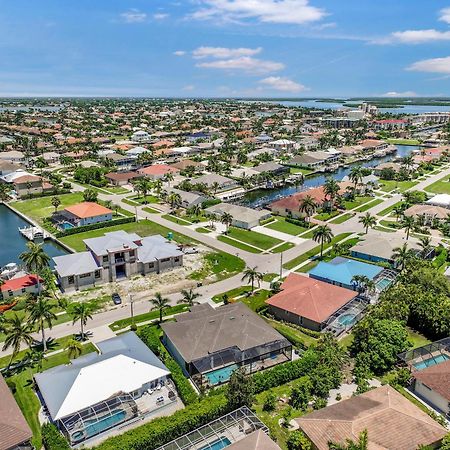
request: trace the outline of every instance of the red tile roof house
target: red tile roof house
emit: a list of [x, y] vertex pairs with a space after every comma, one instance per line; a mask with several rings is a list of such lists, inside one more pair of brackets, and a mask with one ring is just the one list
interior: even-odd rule
[[81, 203], [67, 207], [65, 209], [54, 214], [53, 219], [60, 222], [68, 222], [74, 226], [83, 226], [112, 220], [113, 211], [103, 206], [93, 202], [83, 202]]
[[327, 320], [341, 308], [353, 300], [358, 294], [357, 292], [337, 286], [298, 274], [290, 273], [281, 286], [282, 291], [272, 297], [265, 302], [269, 307], [269, 312], [274, 315], [277, 319], [296, 324], [315, 331], [321, 331], [326, 325]]
[[154, 180], [159, 179], [163, 179], [166, 174], [171, 173], [175, 175], [181, 171], [171, 166], [164, 164], [155, 164], [150, 166], [142, 168], [137, 171], [138, 173], [150, 178]]
[[[300, 209], [301, 200], [310, 195], [316, 202], [319, 207], [325, 207], [329, 206], [329, 203], [325, 196], [322, 185], [318, 187], [293, 194], [291, 196], [285, 197], [270, 204], [268, 207], [273, 213], [283, 216], [304, 217], [304, 213], [300, 212], [299, 207]], [[343, 196], [346, 192], [347, 187], [354, 185], [349, 182], [341, 182], [339, 194]]]
[[37, 295], [42, 288], [42, 280], [36, 275], [26, 275], [21, 277], [15, 278], [5, 281], [3, 285], [0, 286], [0, 298], [4, 299], [8, 299], [29, 293]]

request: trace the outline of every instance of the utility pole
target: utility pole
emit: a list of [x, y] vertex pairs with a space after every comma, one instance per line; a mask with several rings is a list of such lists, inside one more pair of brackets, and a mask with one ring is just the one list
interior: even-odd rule
[[134, 307], [133, 302], [134, 304], [133, 295], [131, 294], [129, 294], [130, 305], [131, 317], [131, 328], [135, 327], [134, 326]]
[[281, 252], [280, 255], [280, 272], [279, 277], [280, 275], [280, 281], [281, 281], [283, 270], [283, 252]]

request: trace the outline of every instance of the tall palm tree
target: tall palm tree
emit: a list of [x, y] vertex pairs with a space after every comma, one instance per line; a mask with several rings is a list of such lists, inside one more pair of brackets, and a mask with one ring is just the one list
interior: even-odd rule
[[222, 214], [221, 219], [221, 224], [222, 222], [225, 226], [226, 224], [226, 234], [228, 234], [229, 228], [233, 221], [233, 216], [230, 214], [225, 212], [225, 213]]
[[23, 322], [16, 314], [10, 318], [6, 319], [5, 330], [6, 337], [4, 343], [2, 350], [4, 351], [11, 347], [13, 351], [10, 360], [8, 364], [8, 369], [16, 356], [19, 352], [22, 344], [26, 344], [30, 347], [34, 341], [31, 334], [32, 332], [31, 326], [28, 322]]
[[182, 290], [181, 293], [183, 297], [183, 298], [178, 301], [178, 303], [186, 303], [191, 307], [196, 303], [195, 300], [197, 298], [201, 295], [200, 294], [195, 292], [191, 287], [189, 290]]
[[327, 225], [321, 225], [314, 229], [313, 234], [313, 240], [320, 243], [320, 257], [322, 260], [323, 252], [323, 247], [325, 243], [330, 243], [334, 235], [333, 234], [329, 226]]
[[349, 176], [350, 181], [354, 183], [354, 188], [356, 189], [358, 184], [362, 182], [362, 167], [359, 165], [355, 166], [353, 166], [350, 171]]
[[74, 339], [70, 339], [67, 343], [65, 347], [66, 352], [67, 351], [69, 359], [75, 359], [77, 358], [81, 355], [83, 347], [81, 343]]
[[26, 244], [28, 250], [20, 254], [20, 259], [24, 262], [26, 266], [29, 271], [34, 273], [38, 273], [44, 268], [49, 266], [50, 258], [43, 249], [42, 244], [38, 244], [33, 242], [29, 242]]
[[254, 285], [257, 281], [258, 287], [258, 289], [263, 278], [263, 274], [262, 273], [257, 271], [257, 267], [256, 266], [252, 268], [248, 267], [247, 267], [244, 272], [241, 281], [248, 280], [251, 284], [251, 291], [253, 294], [254, 290]]
[[365, 215], [359, 218], [359, 224], [360, 222], [363, 226], [365, 230], [365, 234], [367, 234], [369, 228], [373, 228], [376, 224], [377, 222], [376, 217], [367, 212]]
[[334, 206], [335, 200], [339, 192], [340, 188], [339, 184], [338, 183], [335, 179], [331, 177], [327, 177], [325, 184], [324, 182], [323, 190], [325, 197], [329, 200], [330, 204], [330, 210], [332, 211]]
[[313, 197], [309, 195], [307, 195], [300, 201], [299, 210], [300, 212], [304, 214], [307, 218], [307, 219], [309, 223], [311, 217], [315, 212], [317, 208], [317, 204]]
[[157, 292], [154, 298], [149, 301], [152, 305], [151, 311], [152, 310], [159, 310], [159, 322], [162, 323], [162, 319], [164, 311], [169, 307], [169, 299], [162, 296], [161, 292]]
[[61, 203], [61, 201], [58, 196], [54, 196], [55, 197], [52, 197], [51, 202], [52, 206], [55, 208], [55, 212], [56, 214], [57, 210]]
[[398, 222], [399, 218], [403, 213], [404, 211], [404, 207], [402, 205], [398, 205], [394, 207], [392, 211], [393, 211], [396, 217], [396, 222]]
[[168, 173], [164, 176], [164, 180], [168, 183], [168, 187], [170, 188], [170, 182], [174, 180], [174, 176], [173, 174], [169, 172], [170, 173]]
[[191, 213], [197, 217], [201, 216], [203, 211], [203, 210], [200, 204], [196, 204], [191, 207]]
[[172, 210], [174, 210], [180, 206], [182, 202], [182, 199], [180, 194], [175, 192], [171, 192], [173, 193], [170, 193], [167, 199], [167, 201], [170, 205]]
[[415, 220], [413, 216], [405, 216], [402, 218], [401, 225], [404, 230], [405, 230], [406, 234], [406, 240], [410, 239], [409, 238], [410, 232], [415, 226]]
[[42, 295], [37, 297], [37, 298], [27, 302], [26, 308], [29, 313], [28, 320], [31, 326], [37, 326], [37, 330], [41, 332], [42, 340], [43, 351], [46, 352], [47, 350], [47, 346], [45, 334], [45, 327], [52, 329], [53, 321], [57, 319], [55, 312], [54, 314], [55, 305]]
[[432, 248], [432, 241], [431, 237], [427, 236], [426, 236], [419, 238], [419, 242], [418, 244], [421, 249], [421, 253], [420, 251], [422, 257], [426, 257], [430, 252]]
[[93, 304], [88, 302], [75, 302], [70, 305], [69, 310], [69, 314], [72, 318], [72, 323], [75, 324], [79, 319], [81, 331], [80, 334], [81, 341], [85, 339], [85, 335], [84, 328], [86, 325], [88, 320], [91, 319], [92, 321], [92, 315], [95, 309]]
[[407, 243], [404, 243], [402, 247], [398, 247], [393, 250], [392, 259], [394, 262], [396, 267], [398, 267], [402, 272], [405, 267], [406, 263], [414, 256], [412, 251], [408, 247]]

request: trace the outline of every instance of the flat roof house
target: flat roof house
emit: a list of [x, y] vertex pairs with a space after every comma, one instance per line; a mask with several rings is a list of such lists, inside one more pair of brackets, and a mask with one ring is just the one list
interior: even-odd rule
[[232, 372], [240, 367], [244, 367], [248, 374], [291, 360], [292, 356], [292, 347], [289, 341], [269, 325], [257, 314], [252, 311], [243, 303], [234, 303], [215, 308], [208, 304], [203, 304], [192, 307], [190, 312], [178, 315], [176, 321], [162, 324], [163, 334], [163, 343], [185, 372], [199, 386], [204, 385], [208, 387], [227, 382]]
[[150, 413], [154, 413], [164, 406], [178, 401], [175, 389], [169, 379], [170, 373], [166, 367], [146, 345], [132, 331], [96, 344], [101, 354], [91, 353], [71, 361], [69, 365], [61, 365], [34, 375], [40, 397], [52, 420], [73, 446], [137, 417], [143, 418]]
[[32, 436], [32, 432], [15, 399], [4, 379], [0, 373], [0, 450], [30, 450], [34, 448], [31, 443]]
[[356, 289], [356, 284], [352, 281], [354, 276], [359, 275], [366, 276], [371, 280], [375, 280], [377, 276], [381, 274], [383, 268], [375, 265], [369, 264], [355, 260], [341, 257], [337, 257], [329, 262], [320, 261], [318, 265], [309, 271], [309, 276], [316, 279], [349, 289]]
[[365, 429], [368, 433], [368, 450], [414, 450], [422, 446], [438, 447], [441, 440], [448, 433], [446, 429], [389, 385], [385, 385], [298, 418], [296, 422], [317, 450], [329, 450], [328, 441], [343, 445], [347, 439], [355, 441]]
[[85, 226], [97, 223], [112, 221], [113, 211], [105, 207], [94, 202], [83, 202], [78, 204], [67, 207], [53, 215], [53, 220], [57, 222], [62, 229], [65, 229], [74, 227]]
[[270, 298], [266, 302], [269, 306], [269, 310], [277, 319], [299, 325], [315, 331], [320, 331], [326, 327], [329, 323], [329, 319], [338, 314], [339, 310], [347, 305], [354, 300], [358, 295], [355, 291], [337, 286], [299, 274], [290, 273], [281, 286], [281, 291]]

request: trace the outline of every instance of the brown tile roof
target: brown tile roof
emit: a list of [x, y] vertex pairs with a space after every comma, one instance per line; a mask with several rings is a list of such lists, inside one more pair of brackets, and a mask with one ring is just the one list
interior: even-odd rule
[[64, 208], [66, 212], [67, 211], [79, 218], [86, 218], [99, 216], [109, 214], [113, 211], [103, 206], [93, 202], [83, 202], [78, 204]]
[[31, 175], [23, 175], [13, 180], [13, 184], [21, 184], [31, 182], [36, 182], [41, 180], [41, 178], [37, 176]]
[[104, 176], [109, 179], [117, 181], [128, 180], [140, 177], [139, 173], [133, 172], [113, 172], [105, 174], [107, 175]]
[[450, 213], [448, 209], [439, 206], [431, 205], [425, 205], [417, 204], [412, 206], [404, 211], [404, 215], [409, 216], [419, 216], [423, 214], [430, 215], [428, 216], [433, 216], [439, 219], [445, 219]]
[[386, 385], [296, 419], [299, 425], [318, 450], [328, 450], [328, 442], [344, 443], [346, 439], [357, 440], [361, 431], [368, 430], [368, 450], [415, 450], [421, 445], [431, 445], [438, 442], [447, 434], [447, 430], [390, 386]]
[[263, 431], [260, 429], [255, 431], [250, 434], [245, 438], [227, 447], [230, 450], [281, 450], [279, 446]]
[[311, 320], [318, 323], [322, 323], [340, 308], [356, 297], [357, 292], [337, 286], [298, 274], [290, 273], [281, 286], [282, 291], [272, 297], [266, 301], [267, 304], [290, 312], [294, 314]]
[[3, 377], [0, 374], [0, 450], [7, 450], [12, 448], [31, 439], [32, 435], [31, 430], [18, 406]]
[[138, 172], [142, 174], [149, 175], [164, 175], [168, 173], [176, 173], [180, 171], [174, 167], [168, 166], [170, 165], [160, 164], [155, 164], [150, 166], [139, 169]]
[[414, 373], [414, 377], [417, 379], [447, 400], [450, 401], [450, 360], [429, 367]]

